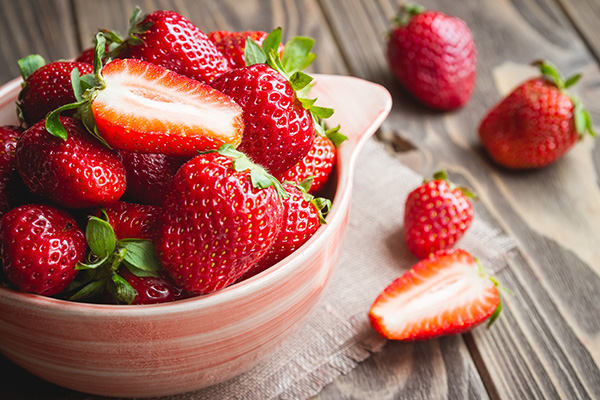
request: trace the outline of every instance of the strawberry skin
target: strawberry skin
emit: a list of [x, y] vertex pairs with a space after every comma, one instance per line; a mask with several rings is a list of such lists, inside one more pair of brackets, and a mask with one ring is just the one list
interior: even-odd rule
[[191, 157], [179, 157], [156, 153], [140, 153], [121, 150], [119, 153], [126, 171], [127, 179], [127, 185], [125, 196], [128, 200], [137, 203], [154, 205], [159, 206], [163, 204], [167, 193], [173, 179], [177, 171]]
[[[224, 56], [228, 61], [232, 69], [246, 66], [244, 55], [246, 38], [249, 38], [255, 41], [260, 46], [268, 35], [265, 31], [245, 31], [241, 32], [219, 31], [215, 31], [208, 34], [209, 39]], [[283, 44], [280, 43], [279, 48], [279, 53], [281, 54], [283, 50]]]
[[18, 186], [20, 185], [18, 174], [16, 171], [16, 149], [17, 141], [22, 133], [22, 128], [15, 126], [0, 126], [0, 216], [8, 212], [15, 199]]
[[441, 336], [467, 332], [488, 319], [493, 322], [500, 307], [500, 298], [497, 285], [490, 277], [486, 276], [474, 258], [464, 250], [455, 249], [442, 252], [418, 263], [403, 275], [391, 283], [376, 299], [370, 308], [369, 317], [371, 324], [380, 335], [389, 339], [407, 341], [432, 339]]
[[126, 177], [124, 168], [116, 153], [105, 147], [88, 135], [80, 121], [70, 117], [59, 117], [68, 134], [68, 140], [63, 140], [48, 133], [45, 126], [45, 120], [38, 122], [23, 133], [17, 144], [16, 153], [17, 169], [25, 184], [31, 192], [49, 199], [67, 208], [81, 208], [96, 207], [116, 201], [123, 195], [126, 187]]
[[[153, 240], [155, 236], [157, 228], [158, 218], [162, 210], [159, 206], [145, 205], [118, 201], [103, 207], [108, 217], [108, 220], [114, 231], [117, 240], [135, 238], [140, 239]], [[95, 214], [100, 218], [100, 210]]]
[[315, 177], [308, 192], [312, 194], [319, 192], [325, 185], [328, 181], [336, 161], [337, 149], [333, 142], [326, 136], [317, 134], [314, 139], [313, 145], [306, 156], [301, 159], [298, 163], [283, 173], [279, 178], [282, 182], [288, 182], [299, 183], [311, 176]]
[[67, 213], [54, 207], [43, 205], [25, 205], [14, 209], [4, 215], [0, 221], [0, 253], [2, 258], [4, 273], [11, 283], [20, 290], [45, 295], [53, 295], [58, 293], [68, 286], [77, 273], [76, 264], [84, 258], [86, 249], [86, 242], [83, 232], [78, 228], [76, 223]]
[[174, 11], [159, 10], [149, 14], [132, 29], [139, 29], [143, 26], [148, 26], [147, 30], [134, 34], [137, 38], [141, 39], [141, 44], [131, 43], [129, 49], [131, 57], [147, 61], [164, 67], [177, 73], [209, 84], [215, 77], [228, 70], [230, 66], [226, 59], [203, 32], [187, 19]]
[[276, 191], [271, 185], [261, 190], [253, 186], [249, 170], [237, 171], [231, 157], [212, 152], [197, 156], [182, 166], [176, 175], [164, 206], [164, 211], [160, 218], [156, 246], [158, 256], [164, 267], [178, 285], [188, 291], [197, 294], [214, 292], [235, 282], [266, 252], [273, 242], [282, 223], [283, 209]]
[[136, 290], [137, 294], [131, 304], [137, 305], [144, 304], [154, 304], [170, 302], [182, 299], [187, 297], [185, 291], [174, 284], [168, 275], [164, 273], [157, 277], [147, 276], [149, 277], [139, 277], [134, 275], [126, 268], [122, 268], [119, 273], [131, 286], [132, 288]]
[[102, 70], [102, 77], [105, 83], [104, 88], [99, 89], [91, 104], [92, 113], [100, 135], [111, 147], [130, 151], [176, 155], [196, 155], [198, 151], [217, 148], [224, 143], [240, 144], [243, 130], [242, 110], [231, 98], [204, 84], [148, 62], [134, 59], [119, 59], [108, 63]]
[[313, 120], [308, 110], [303, 107], [289, 83], [281, 74], [265, 64], [255, 64], [250, 66], [232, 69], [221, 75], [213, 81], [212, 86], [233, 98], [243, 109], [243, 117], [245, 128], [239, 150], [245, 153], [255, 162], [263, 166], [272, 174], [276, 176], [281, 174], [296, 164], [310, 151], [315, 135], [315, 129]]
[[32, 74], [28, 76], [20, 93], [17, 103], [25, 123], [30, 126], [45, 118], [46, 114], [63, 105], [74, 102], [75, 98], [71, 84], [70, 74], [73, 69], [78, 68], [80, 76], [93, 72], [93, 66], [87, 63], [60, 61], [47, 64], [35, 70]]
[[476, 68], [476, 50], [472, 35], [466, 23], [458, 18], [446, 15], [437, 11], [425, 11], [421, 8], [408, 5], [401, 13], [398, 19], [401, 24], [392, 30], [387, 45], [387, 59], [393, 73], [409, 92], [428, 106], [442, 110], [451, 110], [463, 106], [470, 98], [475, 84]]
[[580, 137], [580, 133], [576, 129], [574, 118], [575, 109], [572, 99], [565, 93], [559, 90], [555, 84], [543, 78], [534, 78], [522, 84], [506, 97], [488, 113], [482, 121], [479, 128], [479, 135], [482, 144], [492, 159], [498, 164], [507, 168], [518, 169], [540, 168], [552, 163], [561, 157], [576, 144]]
[[405, 204], [404, 221], [405, 238], [408, 249], [416, 256], [420, 258], [427, 258], [431, 253], [451, 247], [462, 237], [471, 224], [474, 214], [472, 205], [466, 194], [463, 192], [464, 188], [455, 188], [446, 180], [444, 174], [440, 177], [436, 174], [438, 178], [431, 181], [428, 181], [409, 193]]

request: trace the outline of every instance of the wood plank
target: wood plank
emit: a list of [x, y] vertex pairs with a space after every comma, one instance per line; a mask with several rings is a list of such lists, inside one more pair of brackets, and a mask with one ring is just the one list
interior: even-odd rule
[[[30, 54], [40, 54], [48, 61], [73, 57], [77, 52], [77, 38], [69, 0], [33, 0], [29, 2], [32, 6], [24, 6], [21, 2], [9, 0], [0, 0], [0, 37], [2, 41], [0, 48], [0, 57], [3, 61], [0, 65], [0, 85], [20, 75], [17, 60]], [[22, 29], [24, 25], [28, 29]]]
[[[576, 91], [598, 122], [598, 66], [555, 1], [481, 1], [475, 0], [449, 3], [434, 0], [421, 2], [427, 7], [462, 17], [471, 26], [478, 48], [478, 78], [473, 100], [462, 109], [451, 113], [437, 113], [419, 105], [395, 83], [386, 64], [380, 32], [387, 29], [395, 11], [395, 2], [382, 0], [368, 6], [359, 1], [341, 2], [322, 0], [322, 4], [344, 54], [352, 74], [382, 83], [391, 89], [396, 104], [378, 136], [399, 151], [401, 160], [425, 176], [443, 166], [474, 188], [483, 197], [475, 212], [481, 218], [513, 235], [519, 243], [519, 254], [498, 277], [517, 292], [508, 298], [505, 315], [490, 332], [480, 331], [465, 337], [491, 394], [503, 398], [589, 398], [600, 393], [598, 354], [600, 350], [598, 246], [600, 235], [597, 215], [583, 210], [597, 210], [599, 189], [595, 173], [598, 169], [597, 152], [590, 140], [581, 144], [563, 160], [541, 171], [519, 173], [502, 170], [491, 164], [480, 147], [477, 135], [479, 121], [501, 96], [498, 87], [514, 78], [507, 62], [515, 63], [520, 67], [538, 58], [552, 59], [566, 74], [582, 70], [586, 75]], [[345, 387], [346, 394], [357, 388]], [[368, 7], [379, 8], [377, 13]]]
[[600, 19], [600, 3], [596, 0], [558, 0], [564, 11], [571, 20], [575, 28], [586, 43], [590, 51], [600, 63], [600, 38], [597, 33], [598, 29], [598, 22]]

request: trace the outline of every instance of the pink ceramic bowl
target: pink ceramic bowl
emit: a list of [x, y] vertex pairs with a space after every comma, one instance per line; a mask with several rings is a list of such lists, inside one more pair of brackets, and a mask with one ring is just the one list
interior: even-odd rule
[[[336, 112], [329, 122], [334, 126], [339, 124], [349, 139], [340, 146], [333, 205], [326, 224], [299, 250], [264, 273], [213, 294], [166, 304], [135, 306], [98, 305], [70, 302], [0, 288], [0, 350], [5, 356], [37, 376], [59, 385], [79, 391], [108, 396], [133, 397], [157, 396], [188, 392], [226, 380], [247, 370], [276, 349], [280, 343], [297, 329], [317, 303], [339, 258], [351, 201], [353, 170], [359, 150], [387, 116], [391, 106], [391, 97], [383, 87], [360, 79], [342, 76], [317, 75], [312, 94], [319, 98], [319, 103], [335, 108]], [[20, 80], [15, 80], [0, 88], [0, 125], [16, 123], [14, 103], [20, 87]]]

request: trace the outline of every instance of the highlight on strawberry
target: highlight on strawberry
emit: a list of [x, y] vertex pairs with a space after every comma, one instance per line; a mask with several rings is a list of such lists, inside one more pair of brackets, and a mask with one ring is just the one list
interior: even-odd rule
[[589, 114], [584, 108], [580, 100], [568, 93], [567, 89], [571, 87], [582, 77], [579, 73], [565, 79], [554, 65], [548, 61], [538, 61], [533, 64], [539, 66], [542, 76], [528, 80], [516, 88], [488, 112], [479, 126], [479, 137], [484, 148], [494, 162], [501, 166], [512, 169], [529, 169], [545, 167], [559, 159], [588, 134], [595, 138], [592, 121]]
[[389, 339], [403, 341], [425, 340], [447, 335], [464, 333], [487, 321], [488, 328], [497, 320], [502, 309], [502, 303], [498, 288], [508, 290], [501, 287], [496, 279], [488, 275], [477, 259], [462, 249], [444, 250], [421, 261], [389, 285], [374, 301], [369, 312], [369, 317], [372, 327], [382, 336]]

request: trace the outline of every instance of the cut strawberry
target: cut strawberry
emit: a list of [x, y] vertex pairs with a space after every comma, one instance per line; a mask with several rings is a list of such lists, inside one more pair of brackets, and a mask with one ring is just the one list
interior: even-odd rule
[[501, 303], [496, 280], [487, 276], [480, 265], [470, 254], [463, 250], [456, 249], [441, 252], [416, 264], [402, 276], [390, 284], [377, 298], [371, 307], [369, 317], [372, 325], [378, 333], [389, 339], [400, 340], [423, 340], [451, 334], [465, 333], [489, 318], [488, 327], [497, 317], [501, 309]]

